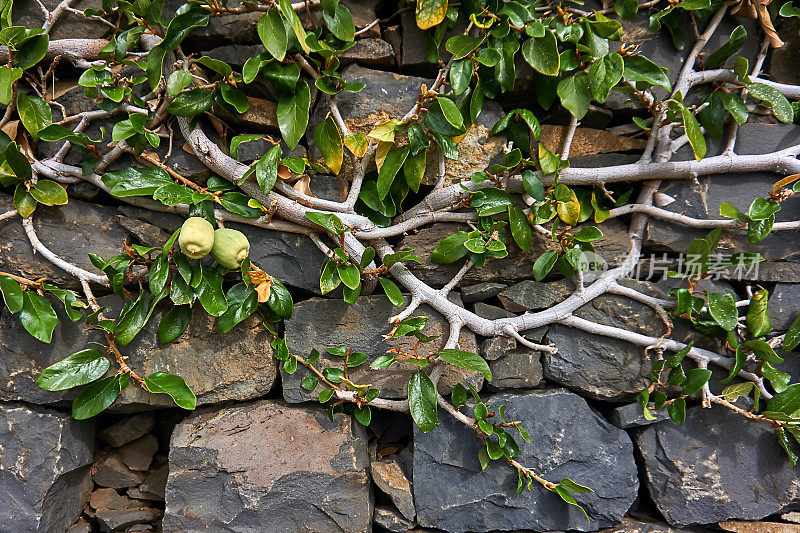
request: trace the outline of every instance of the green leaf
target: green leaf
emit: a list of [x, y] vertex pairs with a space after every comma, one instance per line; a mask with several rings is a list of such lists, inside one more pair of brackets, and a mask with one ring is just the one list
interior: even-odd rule
[[581, 511], [589, 522], [589, 517], [585, 510], [581, 505], [577, 503], [573, 496], [564, 488], [561, 486], [556, 486], [555, 491], [561, 498], [565, 502], [576, 507]]
[[524, 212], [519, 207], [513, 206], [509, 206], [509, 224], [512, 236], [517, 245], [526, 253], [530, 253], [532, 246], [532, 232], [531, 227]]
[[522, 172], [523, 187], [528, 194], [538, 202], [544, 201], [545, 197], [545, 192], [544, 185], [536, 174], [528, 169]]
[[487, 382], [492, 380], [492, 374], [487, 363], [480, 355], [470, 352], [453, 349], [444, 349], [435, 353], [446, 362], [452, 365], [469, 370], [478, 371], [482, 373]]
[[683, 394], [688, 395], [692, 395], [700, 391], [704, 384], [707, 383], [711, 376], [711, 370], [699, 368], [694, 368], [686, 372], [686, 380], [682, 383], [683, 390]]
[[259, 159], [255, 166], [255, 172], [256, 180], [261, 190], [264, 194], [268, 194], [272, 189], [277, 181], [278, 173], [278, 168], [282, 151], [280, 145], [275, 145], [266, 154]]
[[573, 116], [579, 119], [583, 118], [587, 112], [591, 98], [589, 90], [589, 77], [587, 73], [583, 72], [582, 72], [561, 80], [557, 87], [557, 93], [563, 106], [570, 111]]
[[777, 355], [770, 345], [766, 341], [758, 339], [752, 339], [754, 340], [749, 340], [743, 343], [743, 347], [752, 350], [757, 357], [762, 360], [774, 364], [779, 364], [783, 363], [783, 359]]
[[411, 148], [407, 145], [402, 147], [391, 150], [386, 157], [379, 171], [377, 182], [377, 188], [379, 199], [383, 200], [387, 195], [394, 180], [398, 172], [403, 165]]
[[723, 294], [708, 292], [707, 297], [709, 312], [714, 321], [727, 331], [731, 331], [736, 327], [738, 320], [738, 312], [735, 304], [735, 300], [732, 294]]
[[199, 300], [204, 309], [212, 316], [219, 317], [228, 309], [228, 303], [223, 291], [222, 286], [224, 280], [218, 271], [214, 268], [202, 266], [202, 277], [199, 284], [196, 288], [196, 293]]
[[115, 336], [118, 343], [122, 346], [129, 344], [141, 330], [146, 323], [150, 315], [149, 310], [150, 305], [149, 298], [144, 290], [142, 290], [134, 304], [118, 319], [115, 331]]
[[310, 54], [311, 50], [306, 42], [306, 33], [298, 16], [292, 8], [290, 0], [279, 0], [279, 4], [282, 14], [289, 22], [301, 47], [306, 54]]
[[181, 91], [191, 84], [192, 80], [191, 74], [185, 70], [175, 70], [169, 77], [166, 84], [167, 92], [167, 96], [174, 97], [181, 93]]
[[603, 234], [601, 230], [594, 226], [585, 226], [578, 231], [573, 237], [576, 241], [583, 242], [593, 242], [598, 240], [602, 238]]
[[420, 370], [413, 374], [408, 384], [408, 398], [410, 413], [415, 423], [422, 433], [426, 433], [434, 429], [438, 422], [436, 390], [435, 386], [428, 375], [424, 371]]
[[465, 57], [475, 50], [481, 43], [484, 40], [480, 37], [465, 35], [456, 35], [448, 39], [445, 44], [446, 50], [454, 55], [454, 59], [461, 59]]
[[41, 179], [29, 191], [32, 197], [40, 203], [48, 206], [63, 205], [67, 204], [68, 200], [67, 193], [63, 186], [53, 181], [45, 179]]
[[705, 157], [707, 149], [706, 145], [700, 125], [695, 117], [685, 106], [681, 106], [681, 111], [684, 127], [696, 160], [700, 161]]
[[47, 298], [38, 294], [34, 291], [25, 291], [23, 294], [23, 304], [19, 315], [19, 319], [24, 328], [34, 337], [39, 340], [46, 343], [51, 343], [53, 331], [58, 322], [57, 316]]
[[622, 57], [617, 53], [610, 53], [598, 59], [593, 63], [588, 72], [590, 89], [595, 100], [602, 103], [606, 101], [611, 89], [621, 80], [624, 68], [624, 63]]
[[[305, 133], [307, 126], [309, 117], [310, 97], [310, 89], [307, 83], [301, 80], [298, 84], [298, 88], [294, 94], [285, 93], [281, 95], [277, 105], [277, 117], [279, 124], [279, 128], [283, 138], [290, 150], [294, 150]], [[281, 0], [281, 3], [288, 3], [287, 0]]]
[[217, 324], [218, 328], [222, 333], [226, 333], [238, 324], [250, 316], [256, 309], [258, 305], [257, 295], [255, 291], [244, 283], [238, 283], [230, 288], [226, 296], [228, 303], [228, 308], [219, 319]]
[[[244, 113], [250, 108], [250, 103], [246, 94], [243, 90], [239, 89], [228, 83], [224, 83], [218, 86], [219, 95], [221, 95], [223, 100], [235, 109], [239, 114]], [[219, 102], [219, 97], [217, 97], [217, 101]]]
[[416, 0], [416, 4], [415, 17], [417, 25], [420, 29], [425, 30], [430, 28], [439, 24], [444, 20], [447, 10], [448, 0]]
[[26, 70], [32, 67], [41, 61], [47, 52], [49, 43], [49, 36], [45, 34], [43, 35], [36, 35], [28, 39], [18, 48], [13, 61], [14, 66]]
[[73, 401], [72, 408], [72, 417], [78, 420], [88, 419], [98, 414], [114, 403], [120, 392], [120, 379], [116, 376], [108, 376], [92, 383], [80, 391]]
[[192, 315], [192, 307], [188, 305], [179, 305], [173, 307], [163, 316], [158, 329], [158, 339], [159, 343], [164, 344], [171, 342], [177, 338], [188, 328]]
[[455, 103], [449, 98], [441, 96], [437, 97], [437, 101], [446, 120], [456, 129], [461, 129], [464, 127], [464, 123], [462, 115]]
[[19, 283], [9, 277], [4, 275], [0, 275], [0, 291], [2, 294], [5, 303], [11, 313], [15, 314], [22, 309], [24, 300], [22, 288]]
[[771, 333], [772, 327], [768, 311], [768, 293], [765, 289], [760, 289], [755, 291], [749, 305], [746, 320], [748, 329], [755, 337], [759, 337]]
[[747, 107], [739, 95], [732, 93], [727, 93], [721, 92], [719, 94], [722, 99], [725, 109], [728, 110], [739, 126], [743, 125], [747, 121], [749, 114]]
[[0, 104], [7, 105], [11, 104], [13, 84], [23, 75], [23, 70], [20, 68], [12, 68], [5, 65], [0, 66]]
[[395, 283], [388, 279], [384, 277], [379, 277], [379, 281], [391, 303], [398, 307], [402, 306], [404, 302], [404, 299], [400, 290]]
[[333, 16], [329, 15], [327, 12], [323, 12], [323, 19], [326, 25], [333, 35], [340, 40], [346, 42], [352, 42], [354, 38], [355, 28], [352, 16], [348, 8], [341, 3], [336, 6]]
[[205, 111], [213, 105], [214, 100], [212, 90], [196, 88], [180, 94], [168, 105], [167, 111], [175, 116], [192, 117]]
[[795, 418], [800, 417], [800, 383], [790, 384], [784, 391], [775, 394], [769, 401], [766, 408], [767, 411], [783, 413], [790, 417]]
[[800, 316], [793, 321], [793, 322], [790, 326], [784, 338], [782, 346], [783, 352], [786, 353], [797, 347], [800, 342]]
[[548, 76], [554, 76], [559, 73], [560, 63], [560, 58], [558, 50], [558, 45], [555, 34], [551, 30], [546, 29], [544, 36], [540, 38], [532, 38], [525, 41], [522, 45], [522, 52], [524, 58], [532, 68], [541, 73]]
[[319, 149], [323, 156], [325, 163], [334, 174], [338, 175], [341, 169], [343, 161], [343, 140], [340, 132], [332, 116], [328, 116], [325, 120], [316, 126], [313, 132], [314, 139]]
[[354, 418], [360, 423], [365, 426], [369, 426], [371, 419], [371, 409], [369, 405], [362, 405], [364, 406], [354, 408]]
[[671, 419], [675, 422], [681, 425], [685, 424], [686, 414], [686, 402], [684, 398], [680, 397], [673, 400], [673, 402], [668, 405], [668, 413]]
[[277, 60], [283, 61], [287, 48], [288, 42], [288, 38], [285, 26], [278, 10], [276, 9], [270, 9], [259, 18], [257, 25], [257, 31], [261, 41], [269, 53]]
[[558, 258], [558, 253], [553, 250], [548, 250], [541, 255], [534, 263], [533, 270], [534, 277], [536, 281], [540, 281], [546, 277], [552, 269]]
[[671, 84], [664, 68], [658, 66], [650, 60], [642, 55], [628, 56], [624, 57], [624, 71], [623, 75], [627, 80], [635, 82], [644, 82], [663, 87], [667, 92], [671, 92]]
[[156, 372], [144, 378], [144, 384], [151, 393], [162, 393], [167, 394], [172, 397], [176, 404], [183, 409], [192, 410], [196, 408], [197, 400], [195, 395], [188, 386], [183, 378], [175, 375], [164, 372]]
[[513, 205], [513, 201], [509, 193], [503, 190], [492, 187], [477, 190], [473, 193], [470, 205], [475, 208], [480, 216], [488, 216], [501, 213], [507, 211], [509, 207]]
[[763, 220], [753, 220], [748, 223], [748, 241], [752, 244], [757, 244], [766, 238], [771, 231], [774, 224], [775, 217], [774, 214]]
[[432, 261], [439, 264], [446, 264], [451, 263], [467, 255], [468, 251], [463, 245], [469, 238], [467, 232], [460, 231], [445, 238], [434, 250], [431, 255]]
[[776, 89], [762, 83], [752, 83], [747, 86], [750, 94], [766, 103], [768, 107], [771, 107], [775, 116], [779, 121], [790, 124], [794, 121], [794, 112], [790, 102], [786, 98], [783, 94]]
[[768, 218], [775, 213], [777, 213], [781, 208], [779, 203], [773, 200], [769, 200], [757, 196], [751, 204], [748, 211], [748, 217], [752, 220], [763, 220]]
[[595, 491], [583, 485], [579, 484], [575, 482], [569, 478], [563, 478], [558, 484], [571, 493], [591, 493]]
[[44, 390], [59, 391], [90, 383], [103, 376], [110, 366], [109, 360], [97, 349], [86, 349], [75, 353], [44, 369], [36, 381], [36, 385]]
[[747, 39], [747, 32], [743, 26], [739, 24], [731, 33], [728, 40], [718, 49], [708, 56], [704, 65], [704, 69], [712, 69], [721, 65], [730, 57], [738, 51]]
[[337, 271], [342, 282], [349, 288], [355, 290], [360, 284], [360, 273], [357, 266], [352, 264], [345, 265], [337, 265]]
[[32, 97], [24, 93], [20, 93], [17, 97], [17, 111], [21, 121], [34, 140], [38, 139], [38, 132], [48, 126], [52, 123], [52, 112], [48, 104], [43, 98], [36, 96]]

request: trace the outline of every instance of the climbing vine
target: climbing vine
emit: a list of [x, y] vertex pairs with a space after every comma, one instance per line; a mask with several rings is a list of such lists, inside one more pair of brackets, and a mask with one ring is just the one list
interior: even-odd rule
[[[457, 7], [446, 0], [418, 0], [408, 6], [427, 39], [428, 60], [440, 67], [432, 83], [419, 87], [414, 105], [402, 116], [387, 116], [360, 132], [339, 110], [337, 95], [362, 91], [366, 84], [346, 79], [340, 58], [361, 35], [348, 8], [337, 0], [248, 0], [231, 7], [223, 0], [189, 0], [168, 18], [162, 0], [103, 0], [101, 9], [87, 9], [82, 15], [107, 22], [107, 39], [50, 40], [49, 29], [71, 4], [63, 0], [40, 29], [12, 24], [13, 0], [0, 0], [0, 105], [0, 187], [12, 193], [14, 209], [0, 215], [3, 224], [21, 223], [34, 250], [81, 282], [81, 293], [10, 272], [0, 273], [0, 288], [7, 308], [34, 338], [49, 344], [58, 320], [52, 304], [63, 306], [66, 318], [101, 333], [106, 342], [89, 346], [43, 369], [35, 384], [52, 392], [81, 387], [71, 406], [74, 418], [90, 418], [112, 405], [127, 386], [170, 396], [181, 408], [194, 409], [198, 401], [182, 377], [164, 372], [143, 375], [129, 365], [125, 350], [150, 321], [157, 306], [166, 310], [158, 326], [158, 342], [167, 344], [181, 337], [195, 313], [209, 313], [224, 334], [252, 315], [273, 335], [271, 349], [287, 373], [303, 372], [301, 385], [333, 414], [344, 411], [366, 426], [377, 408], [408, 412], [422, 433], [436, 428], [440, 409], [472, 429], [481, 441], [480, 464], [502, 459], [518, 472], [520, 491], [536, 482], [574, 506], [588, 488], [569, 479], [552, 481], [518, 462], [520, 443], [532, 437], [501, 408], [492, 414], [470, 382], [456, 385], [448, 400], [437, 390], [444, 368], [455, 366], [493, 378], [485, 359], [458, 346], [462, 328], [483, 336], [507, 336], [534, 350], [555, 351], [522, 336], [527, 330], [555, 323], [627, 341], [656, 353], [649, 386], [637, 396], [646, 419], [665, 405], [674, 422], [685, 423], [687, 400], [699, 393], [703, 406], [717, 404], [775, 428], [792, 466], [797, 461], [791, 438], [800, 441], [800, 385], [775, 367], [800, 343], [800, 319], [783, 336], [770, 325], [765, 288], [750, 286], [747, 301], [696, 287], [718, 267], [762, 262], [760, 254], [744, 252], [714, 260], [718, 242], [725, 232], [744, 232], [753, 245], [775, 232], [800, 230], [800, 221], [775, 222], [783, 201], [800, 192], [800, 145], [756, 156], [735, 154], [736, 130], [756, 113], [787, 124], [797, 120], [800, 87], [771, 81], [760, 73], [769, 49], [783, 46], [775, 28], [800, 13], [790, 2], [617, 0], [594, 10], [578, 1], [464, 0]], [[231, 222], [307, 236], [326, 256], [318, 282], [322, 295], [341, 288], [345, 303], [380, 289], [397, 308], [389, 338], [414, 337], [414, 350], [367, 354], [342, 346], [326, 350], [342, 364], [322, 367], [319, 353], [291, 354], [280, 323], [292, 317], [293, 303], [289, 289], [248, 258], [250, 244], [244, 234], [224, 226]], [[97, 271], [81, 269], [53, 253], [32, 222], [40, 212], [69, 203], [70, 186], [83, 180], [127, 204], [186, 218], [184, 226], [158, 247], [127, 243], [115, 257], [89, 256]], [[575, 278], [576, 292], [551, 308], [490, 321], [447, 299], [468, 271], [518, 250], [529, 256], [533, 279]], [[572, 168], [568, 154], [578, 127], [591, 108], [614, 96], [635, 107], [630, 122], [647, 141], [638, 162], [597, 168]], [[688, 180], [717, 173], [775, 172], [775, 186], [747, 207], [723, 203], [719, 220], [700, 220], [664, 209], [656, 199], [661, 180]], [[617, 283], [634, 271], [640, 257], [646, 224], [651, 217], [711, 231], [685, 250], [695, 269], [670, 274], [687, 280], [663, 300]], [[472, 175], [447, 178], [447, 163], [461, 157], [459, 143], [472, 130], [486, 102], [513, 91], [520, 60], [536, 72], [529, 106], [508, 111], [488, 132], [506, 142], [502, 160]], [[212, 20], [254, 11], [261, 12], [256, 31], [265, 51], [246, 59], [240, 72], [222, 60], [184, 52], [180, 43]], [[572, 312], [604, 293], [621, 294], [654, 308], [667, 333], [650, 337], [580, 318]], [[423, 261], [413, 248], [395, 249], [393, 237], [438, 221], [458, 222], [463, 228], [442, 239], [430, 257], [437, 264], [461, 264], [453, 279], [438, 289], [417, 278], [410, 266]], [[685, 19], [697, 33], [681, 72], [669, 72], [624, 40], [622, 20], [636, 17], [647, 10], [651, 29], [666, 31], [678, 50], [687, 45]], [[267, 85], [275, 98], [279, 137], [247, 133], [214, 143], [204, 131], [248, 111], [253, 84]], [[390, 371], [400, 361], [418, 366], [407, 385], [407, 400], [386, 400], [377, 387], [356, 381], [350, 373], [365, 364], [374, 371]], [[603, 241], [602, 223], [622, 216], [630, 221], [628, 256], [617, 266], [596, 272], [595, 243]], [[172, 139], [172, 126], [180, 129], [189, 149], [214, 175], [207, 180], [191, 180], [165, 164], [153, 150]], [[57, 64], [81, 71], [78, 82], [96, 109], [54, 119]], [[542, 143], [541, 113], [561, 107], [570, 121], [559, 150]], [[318, 175], [348, 175], [349, 188], [341, 202], [317, 198], [308, 186]], [[669, 339], [675, 321], [685, 322], [702, 335], [722, 340], [722, 354]], [[705, 48], [723, 20], [732, 13], [758, 20], [757, 36], [738, 25], [724, 44], [709, 53]], [[438, 337], [425, 334], [426, 317], [411, 315], [426, 303], [448, 320], [450, 332], [441, 349], [425, 348]], [[266, 138], [273, 144], [250, 166], [235, 160], [241, 144]], [[93, 291], [113, 291], [124, 303], [119, 313], [100, 307]], [[725, 389], [711, 392], [709, 364], [729, 369]], [[92, 121], [111, 117], [117, 122], [97, 140], [84, 132]], [[305, 139], [315, 141], [320, 158], [289, 155]], [[738, 52], [752, 38], [763, 43], [753, 65]], [[139, 164], [112, 171], [111, 164], [130, 154]], [[722, 139], [723, 153], [708, 156], [710, 138]], [[322, 120], [310, 127], [313, 104], [326, 109]], [[553, 246], [534, 255], [533, 241], [545, 237]], [[53, 144], [53, 156], [37, 158], [36, 145]], [[670, 161], [687, 144], [695, 160]], [[741, 395], [753, 398], [750, 409], [733, 405]], [[80, 165], [64, 162], [72, 152], [80, 153]]]

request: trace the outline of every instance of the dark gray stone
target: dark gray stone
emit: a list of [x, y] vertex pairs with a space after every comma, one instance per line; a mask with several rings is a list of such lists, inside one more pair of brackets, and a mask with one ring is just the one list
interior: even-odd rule
[[96, 515], [101, 532], [123, 531], [121, 530], [132, 531], [128, 527], [138, 524], [146, 524], [155, 522], [162, 517], [163, 513], [160, 509], [145, 507], [120, 510], [101, 509], [97, 511]]
[[606, 529], [601, 530], [600, 533], [678, 533], [682, 532], [691, 533], [711, 533], [712, 530], [694, 527], [690, 529], [674, 528], [661, 522], [644, 521], [629, 517], [625, 517], [619, 525]]
[[504, 357], [517, 347], [517, 343], [516, 340], [510, 337], [502, 336], [497, 336], [483, 340], [480, 344], [480, 355], [488, 361], [494, 361]]
[[202, 410], [178, 425], [172, 436], [169, 462], [170, 466], [163, 528], [165, 532], [202, 531], [234, 532], [251, 531], [327, 533], [331, 531], [366, 532], [371, 530], [373, 507], [369, 481], [366, 437], [363, 429], [348, 415], [338, 413], [332, 423], [322, 408], [289, 407], [278, 401], [260, 401], [217, 410]]
[[783, 47], [773, 49], [772, 55], [768, 64], [770, 79], [777, 82], [789, 84], [796, 84], [800, 83], [800, 75], [796, 66], [797, 58], [800, 54], [800, 21], [793, 18], [788, 20], [784, 19], [779, 28], [779, 36], [785, 43]]
[[[200, 49], [209, 49], [209, 47], [232, 43], [258, 43], [259, 41], [256, 30], [256, 24], [263, 12], [257, 11], [248, 12], [211, 18], [207, 26], [195, 29], [182, 43], [183, 48]], [[172, 17], [177, 9], [184, 4], [184, 0], [167, 0], [165, 3], [164, 16], [168, 18]], [[240, 6], [240, 2], [236, 0], [228, 0], [226, 7], [235, 8]]]
[[481, 443], [473, 431], [445, 413], [440, 413], [438, 427], [424, 435], [414, 428], [414, 490], [418, 523], [423, 527], [433, 527], [455, 533], [470, 531], [571, 530], [592, 531], [618, 523], [636, 498], [638, 487], [637, 471], [633, 456], [633, 447], [627, 434], [608, 423], [591, 410], [583, 399], [564, 390], [557, 389], [517, 395], [500, 394], [488, 398], [490, 412], [505, 404], [507, 420], [520, 420], [533, 439], [529, 445], [517, 437], [521, 450], [518, 461], [548, 480], [558, 480], [567, 477], [591, 487], [595, 493], [577, 494], [576, 498], [588, 512], [592, 522], [587, 522], [581, 513], [535, 483], [532, 489], [515, 496], [517, 472], [502, 461], [494, 461], [482, 472], [477, 456]]
[[404, 518], [402, 514], [396, 509], [390, 506], [380, 505], [376, 505], [373, 516], [374, 523], [388, 531], [394, 533], [404, 533], [414, 527], [415, 523]]
[[357, 63], [367, 67], [390, 67], [394, 59], [394, 53], [391, 44], [381, 39], [373, 38], [357, 40], [354, 45], [338, 57], [344, 66], [350, 63]]
[[[33, 216], [33, 224], [40, 241], [62, 259], [91, 272], [98, 272], [88, 257], [88, 253], [95, 253], [105, 258], [110, 258], [122, 252], [122, 244], [128, 234], [114, 219], [117, 213], [115, 208], [107, 207], [71, 200], [67, 205], [56, 207], [38, 206]], [[52, 283], [64, 288], [81, 289], [78, 280], [52, 264], [40, 254], [33, 255], [33, 249], [18, 217], [0, 222], [3, 237], [0, 241], [0, 270], [35, 280], [44, 277]], [[14, 208], [11, 197], [0, 193], [0, 212]]]
[[[645, 354], [644, 348], [618, 339], [586, 333], [580, 330], [559, 325], [551, 325], [545, 339], [559, 348], [556, 353], [545, 353], [543, 357], [545, 377], [590, 398], [612, 401], [624, 401], [632, 399], [639, 391], [649, 383], [647, 379], [651, 366], [651, 353]], [[576, 316], [602, 324], [653, 336], [661, 335], [657, 327], [661, 321], [650, 307], [625, 297], [607, 294], [596, 298], [591, 302], [575, 311]], [[651, 284], [640, 284], [645, 287], [652, 288]]]
[[543, 381], [543, 370], [541, 362], [541, 353], [526, 347], [521, 347], [507, 353], [502, 357], [489, 363], [493, 379], [487, 385], [490, 390], [517, 389], [528, 389], [536, 387]]
[[93, 421], [77, 421], [59, 412], [12, 403], [0, 405], [0, 441], [2, 448], [0, 460], [0, 514], [3, 518], [0, 530], [9, 532], [43, 532], [66, 531], [81, 514], [92, 488], [90, 471], [94, 448]]
[[787, 330], [792, 323], [800, 316], [800, 285], [796, 284], [778, 283], [769, 298], [768, 303], [769, 317], [774, 330], [783, 331]]
[[98, 432], [98, 436], [109, 444], [114, 447], [120, 447], [133, 441], [151, 431], [155, 426], [155, 419], [153, 413], [145, 413], [129, 417], [126, 417], [110, 426]]
[[[329, 366], [341, 367], [343, 359], [326, 353], [324, 349], [345, 345], [353, 351], [363, 352], [370, 356], [370, 361], [394, 348], [410, 353], [414, 348], [417, 338], [408, 336], [387, 340], [382, 337], [393, 329], [387, 318], [399, 312], [384, 295], [361, 296], [354, 305], [348, 305], [336, 300], [314, 298], [300, 302], [295, 305], [293, 317], [286, 321], [286, 337], [290, 352], [306, 357], [313, 349], [318, 349], [322, 354], [316, 366], [322, 368]], [[368, 362], [350, 371], [350, 379], [356, 383], [370, 383], [381, 390], [381, 396], [388, 398], [405, 398], [407, 394], [407, 383], [411, 376], [420, 367], [408, 362], [399, 362], [384, 370], [371, 370]], [[420, 347], [420, 353], [426, 354], [443, 348], [448, 336], [449, 326], [444, 318], [428, 306], [421, 306], [413, 316], [428, 316], [427, 326], [422, 332], [428, 335], [442, 335], [437, 339]], [[291, 375], [281, 370], [284, 398], [289, 404], [316, 400], [317, 394], [310, 393], [301, 388], [300, 382], [307, 373], [303, 368]], [[440, 380], [440, 391], [447, 393], [457, 383], [466, 377], [479, 389], [484, 379], [480, 374], [449, 366]], [[475, 336], [464, 328], [459, 339], [459, 349], [476, 352], [477, 347]]]
[[630, 403], [613, 409], [608, 416], [609, 421], [614, 425], [622, 429], [628, 429], [634, 427], [645, 426], [670, 419], [666, 409], [662, 409], [657, 411], [650, 409], [656, 416], [656, 420], [650, 421], [646, 420], [643, 415], [643, 408], [637, 403]]
[[201, 54], [224, 62], [236, 69], [240, 69], [250, 57], [254, 57], [261, 53], [266, 51], [262, 44], [250, 45], [230, 44], [214, 48], [206, 51]]
[[144, 480], [138, 488], [128, 489], [128, 495], [135, 498], [149, 500], [164, 501], [165, 497], [165, 489], [169, 472], [169, 466], [164, 460], [162, 465], [152, 468], [146, 476]]
[[477, 302], [474, 306], [474, 313], [481, 317], [492, 320], [514, 317], [516, 315], [500, 307], [484, 303], [485, 302]]
[[513, 313], [520, 313], [528, 311], [534, 311], [548, 308], [558, 303], [574, 292], [575, 288], [574, 280], [564, 279], [554, 282], [539, 282], [531, 280], [525, 280], [513, 285], [499, 294], [498, 297], [504, 308]]
[[[171, 344], [158, 344], [157, 330], [165, 309], [159, 307], [142, 332], [122, 350], [129, 357], [128, 364], [142, 375], [165, 371], [182, 376], [195, 393], [200, 405], [233, 400], [245, 400], [262, 396], [271, 390], [277, 377], [276, 363], [272, 355], [267, 332], [254, 315], [225, 335], [218, 331], [215, 318], [201, 310], [194, 313], [186, 332]], [[87, 332], [82, 323], [73, 323], [63, 315], [61, 302], [54, 302], [59, 321], [50, 344], [41, 343], [23, 330], [17, 318], [4, 313], [0, 319], [0, 400], [20, 400], [37, 404], [63, 404], [73, 398], [77, 391], [51, 392], [36, 387], [34, 383], [42, 369], [96, 342], [103, 342], [104, 338], [96, 332]], [[112, 410], [134, 411], [158, 407], [172, 407], [175, 403], [166, 394], [150, 394], [135, 385], [123, 390]], [[116, 295], [99, 298], [99, 302], [110, 310], [119, 309], [121, 301]]]
[[471, 303], [491, 298], [497, 295], [508, 287], [504, 284], [498, 283], [479, 283], [479, 284], [467, 286], [461, 289], [462, 300], [466, 303]]
[[[50, 32], [50, 39], [83, 38], [103, 38], [108, 32], [110, 28], [100, 22], [89, 19], [79, 14], [68, 12], [64, 12], [56, 22]], [[44, 23], [44, 14], [37, 2], [29, 1], [16, 2], [12, 11], [12, 20], [14, 26], [24, 26], [30, 29], [41, 28]], [[81, 12], [88, 8], [102, 9], [102, 0], [74, 0], [70, 5]], [[42, 4], [51, 12], [60, 4], [62, 0], [42, 0]]]
[[[773, 183], [778, 179], [774, 173], [748, 173], [742, 174], [705, 176], [699, 178], [699, 185], [689, 180], [673, 180], [662, 186], [661, 190], [676, 200], [663, 208], [670, 211], [683, 213], [694, 218], [719, 218], [719, 207], [722, 202], [731, 203], [745, 213], [754, 198], [768, 195]], [[792, 231], [774, 232], [760, 243], [753, 245], [747, 241], [746, 229], [725, 231], [719, 242], [718, 253], [747, 252], [759, 252], [769, 261], [800, 261], [800, 232]], [[736, 145], [736, 152], [742, 155], [752, 155], [768, 153], [797, 144], [800, 140], [800, 127], [792, 125], [746, 124], [740, 128]], [[685, 253], [690, 241], [707, 234], [707, 230], [698, 230], [651, 217], [647, 232], [647, 245], [654, 249]], [[796, 220], [796, 214], [800, 209], [800, 198], [792, 197], [783, 202], [781, 210], [776, 215], [776, 222]], [[754, 267], [743, 279], [760, 279], [757, 273], [760, 268]]]
[[130, 470], [123, 462], [118, 454], [111, 454], [94, 465], [92, 479], [98, 486], [118, 489], [122, 489], [139, 485], [144, 479], [143, 474]]
[[[444, 265], [434, 263], [431, 259], [431, 253], [444, 238], [464, 228], [463, 225], [451, 223], [439, 223], [422, 228], [419, 232], [403, 238], [397, 247], [411, 247], [416, 250], [415, 254], [423, 260], [421, 264], [411, 263], [407, 265], [419, 278], [434, 286], [442, 286], [451, 280], [461, 267], [460, 262]], [[499, 282], [532, 278], [532, 257], [536, 257], [553, 247], [553, 243], [538, 232], [534, 232], [531, 254], [524, 253], [513, 244], [509, 245], [509, 254], [506, 258], [487, 261], [485, 266], [471, 268], [458, 285], [463, 286], [484, 282]]]
[[127, 444], [119, 449], [120, 456], [125, 464], [133, 470], [140, 471], [145, 471], [149, 468], [155, 454], [158, 449], [158, 442], [156, 438], [153, 434], [149, 433]]
[[712, 409], [692, 408], [687, 410], [686, 423], [682, 426], [671, 423], [657, 424], [646, 428], [635, 439], [644, 461], [645, 478], [651, 497], [661, 513], [670, 524], [680, 526], [711, 523], [730, 519], [757, 520], [799, 504], [797, 474], [787, 467], [786, 455], [780, 448], [775, 432], [768, 425], [752, 422], [729, 410], [714, 405]]

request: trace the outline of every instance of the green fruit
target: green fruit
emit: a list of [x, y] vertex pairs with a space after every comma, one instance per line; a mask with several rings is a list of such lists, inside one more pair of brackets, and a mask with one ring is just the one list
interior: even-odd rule
[[191, 217], [185, 221], [181, 228], [178, 240], [179, 247], [184, 254], [193, 259], [199, 259], [205, 257], [212, 249], [215, 237], [213, 225], [201, 217]]
[[248, 256], [250, 245], [248, 240], [245, 235], [237, 230], [224, 228], [215, 230], [213, 246], [211, 250], [211, 254], [218, 264], [228, 269], [233, 270], [239, 269], [243, 260]]

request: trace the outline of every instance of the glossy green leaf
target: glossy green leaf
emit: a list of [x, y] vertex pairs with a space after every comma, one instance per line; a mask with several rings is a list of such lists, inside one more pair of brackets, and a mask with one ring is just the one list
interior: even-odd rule
[[263, 14], [259, 19], [257, 25], [257, 32], [262, 43], [270, 54], [279, 61], [283, 61], [287, 50], [288, 42], [288, 38], [286, 28], [278, 10], [273, 8]]
[[58, 318], [49, 300], [45, 297], [38, 294], [34, 291], [25, 291], [23, 294], [23, 304], [19, 314], [19, 319], [24, 328], [34, 337], [39, 340], [46, 343], [51, 343], [53, 331], [58, 322]]
[[709, 312], [714, 321], [727, 331], [731, 331], [736, 327], [738, 320], [738, 312], [735, 304], [735, 300], [732, 294], [723, 294], [708, 292], [707, 297]]
[[487, 382], [492, 380], [492, 374], [486, 361], [480, 355], [470, 352], [453, 349], [444, 349], [435, 353], [446, 362], [452, 365], [469, 370], [481, 372]]
[[91, 418], [104, 410], [114, 403], [120, 392], [120, 378], [116, 376], [110, 376], [101, 379], [90, 384], [80, 391], [73, 401], [72, 408], [72, 417], [79, 420]]
[[297, 91], [293, 94], [282, 94], [277, 105], [277, 116], [280, 130], [283, 138], [290, 150], [294, 150], [305, 133], [308, 124], [310, 103], [310, 89], [308, 85], [305, 81], [299, 81]]
[[90, 383], [103, 376], [110, 366], [109, 360], [98, 349], [85, 349], [71, 355], [44, 369], [36, 381], [36, 385], [41, 388], [52, 391], [59, 391]]
[[435, 385], [424, 371], [420, 370], [413, 374], [408, 384], [408, 400], [410, 413], [415, 423], [422, 433], [426, 433], [434, 429], [438, 422], [437, 402]]
[[558, 45], [555, 34], [547, 28], [543, 37], [539, 38], [532, 38], [525, 41], [522, 45], [522, 53], [524, 58], [533, 69], [547, 76], [554, 76], [559, 73], [560, 63], [560, 57], [558, 51]]

